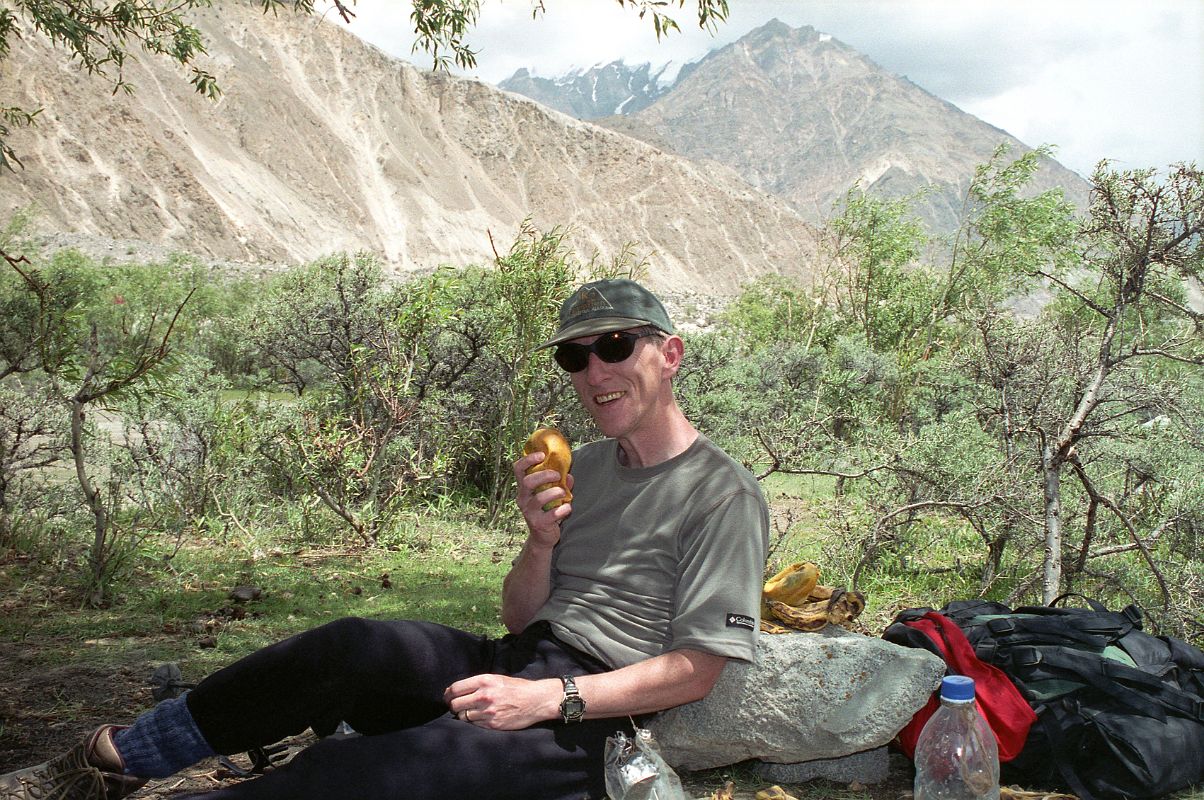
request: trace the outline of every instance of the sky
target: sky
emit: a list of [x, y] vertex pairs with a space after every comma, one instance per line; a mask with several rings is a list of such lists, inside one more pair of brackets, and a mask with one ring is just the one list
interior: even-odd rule
[[[670, 0], [670, 14], [682, 28], [658, 42], [650, 20], [612, 0], [543, 0], [544, 12], [532, 19], [533, 0], [483, 0], [477, 25], [467, 38], [477, 55], [477, 68], [464, 74], [495, 84], [523, 66], [545, 77], [620, 59], [632, 64], [693, 61], [776, 17], [794, 28], [809, 25], [850, 45], [892, 73], [902, 75], [939, 97], [1032, 145], [1053, 144], [1059, 161], [1087, 177], [1104, 157], [1120, 168], [1163, 167], [1182, 160], [1204, 165], [1204, 0], [730, 0], [730, 16], [713, 34], [697, 29], [695, 2]], [[431, 63], [411, 50], [414, 38], [409, 19], [410, 3], [396, 0], [357, 0], [350, 30], [389, 53], [424, 67]]]

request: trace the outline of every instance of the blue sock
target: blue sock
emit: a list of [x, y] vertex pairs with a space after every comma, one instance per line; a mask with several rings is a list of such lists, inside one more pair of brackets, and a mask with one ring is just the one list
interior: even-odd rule
[[131, 727], [117, 732], [112, 739], [124, 761], [126, 774], [142, 778], [165, 778], [205, 758], [216, 754], [199, 730], [186, 704], [186, 695], [161, 702], [138, 718]]

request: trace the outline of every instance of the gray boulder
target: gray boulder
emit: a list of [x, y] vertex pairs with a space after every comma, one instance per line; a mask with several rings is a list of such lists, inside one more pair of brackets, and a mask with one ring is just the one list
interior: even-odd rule
[[903, 647], [832, 625], [817, 633], [760, 634], [755, 663], [729, 661], [711, 693], [705, 699], [659, 713], [648, 725], [669, 765], [689, 770], [706, 769], [752, 759], [784, 764], [837, 758], [886, 745], [929, 698], [944, 674], [945, 662], [927, 651]]
[[787, 764], [772, 763], [762, 761], [755, 766], [754, 773], [763, 780], [773, 783], [786, 785], [799, 784], [818, 779], [825, 779], [835, 783], [848, 784], [854, 782], [865, 784], [874, 784], [886, 781], [890, 773], [890, 755], [886, 746], [832, 759], [816, 759], [809, 761]]

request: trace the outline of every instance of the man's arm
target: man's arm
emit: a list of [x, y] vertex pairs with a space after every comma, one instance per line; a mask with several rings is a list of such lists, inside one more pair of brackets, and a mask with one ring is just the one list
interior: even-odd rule
[[[722, 671], [727, 657], [680, 648], [611, 672], [576, 677], [575, 681], [586, 704], [585, 718], [619, 717], [654, 712], [700, 699], [709, 693]], [[445, 699], [453, 712], [475, 725], [494, 729], [511, 730], [525, 728], [542, 721], [559, 719], [564, 686], [558, 678], [534, 680], [488, 674], [474, 676], [452, 684], [445, 692]]]
[[[612, 672], [577, 677], [575, 681], [587, 705], [585, 717], [590, 718], [634, 715], [658, 711], [701, 699], [709, 693], [718, 679], [727, 661], [727, 657], [690, 649], [676, 649]], [[559, 717], [559, 705], [563, 695], [563, 685], [557, 680], [555, 713]]]
[[550, 571], [552, 548], [533, 541], [530, 535], [503, 582], [502, 597], [502, 622], [510, 633], [520, 633], [530, 622], [535, 613], [543, 606], [550, 594]]
[[[558, 486], [539, 492], [535, 491], [538, 486], [555, 481], [560, 477], [555, 470], [546, 470], [526, 475], [525, 470], [539, 463], [544, 457], [542, 453], [534, 453], [515, 461], [513, 467], [518, 487], [518, 504], [528, 527], [528, 538], [503, 582], [502, 597], [502, 622], [511, 633], [520, 633], [546, 601], [550, 593], [550, 575], [552, 551], [560, 536], [560, 522], [571, 513], [571, 504], [563, 504], [549, 511], [542, 510], [544, 505], [564, 495], [565, 491]], [[571, 473], [567, 482], [570, 490], [574, 482]]]

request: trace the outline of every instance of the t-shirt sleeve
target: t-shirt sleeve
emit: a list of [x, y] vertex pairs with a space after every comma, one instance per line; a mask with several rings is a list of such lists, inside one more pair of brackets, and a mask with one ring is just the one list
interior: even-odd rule
[[682, 552], [676, 592], [676, 610], [672, 620], [670, 649], [692, 649], [747, 661], [755, 658], [763, 573], [768, 543], [768, 509], [760, 492], [742, 489], [720, 499], [700, 517], [694, 527], [682, 532]]

